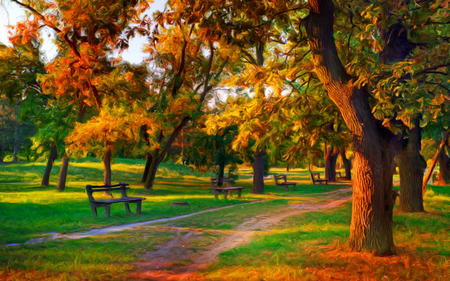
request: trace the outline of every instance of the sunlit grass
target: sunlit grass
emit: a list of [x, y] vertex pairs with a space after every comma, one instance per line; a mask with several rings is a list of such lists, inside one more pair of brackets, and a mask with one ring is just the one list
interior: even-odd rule
[[[157, 180], [153, 190], [145, 191], [139, 181], [145, 164], [144, 160], [116, 159], [113, 165], [113, 182], [124, 181], [130, 183], [129, 195], [146, 197], [143, 206], [143, 216], [126, 215], [123, 205], [113, 204], [110, 218], [104, 218], [102, 209], [99, 218], [92, 217], [85, 189], [86, 184], [101, 184], [103, 176], [103, 164], [96, 159], [81, 159], [70, 166], [67, 188], [64, 192], [56, 192], [55, 185], [59, 169], [57, 161], [52, 175], [50, 188], [43, 188], [36, 184], [0, 185], [0, 244], [21, 242], [53, 232], [67, 233], [108, 226], [180, 215], [230, 205], [234, 207], [167, 222], [164, 226], [139, 227], [125, 231], [75, 240], [53, 241], [35, 245], [27, 244], [16, 247], [0, 247], [0, 279], [17, 280], [124, 280], [134, 268], [132, 262], [141, 259], [145, 253], [154, 251], [161, 245], [165, 245], [179, 235], [191, 232], [201, 233], [185, 245], [193, 252], [212, 247], [221, 241], [221, 237], [235, 233], [238, 225], [258, 215], [277, 214], [289, 205], [301, 203], [316, 204], [330, 199], [320, 199], [321, 193], [349, 187], [348, 182], [325, 185], [312, 185], [307, 169], [292, 169], [287, 173], [285, 169], [277, 168], [269, 170], [271, 174], [287, 174], [288, 180], [298, 182], [296, 191], [277, 190], [273, 178], [266, 179], [265, 194], [259, 195], [249, 194], [252, 187], [251, 169], [243, 167], [239, 168], [239, 178], [236, 185], [245, 187], [242, 198], [233, 197], [228, 200], [214, 200], [209, 180], [210, 174], [205, 175], [193, 172], [187, 167], [164, 163], [157, 175]], [[256, 238], [249, 244], [221, 253], [219, 261], [205, 271], [196, 273], [198, 280], [329, 280], [333, 278], [343, 280], [448, 280], [450, 264], [450, 242], [448, 238], [450, 219], [450, 187], [429, 187], [424, 202], [427, 213], [407, 214], [395, 211], [394, 223], [394, 236], [398, 255], [390, 257], [375, 257], [369, 253], [355, 253], [348, 250], [347, 241], [350, 231], [351, 203], [333, 210], [309, 212], [286, 218], [279, 225], [257, 232]], [[12, 182], [39, 182], [46, 164], [42, 162], [0, 166], [0, 175]], [[173, 201], [187, 201], [189, 206], [169, 206]], [[173, 262], [174, 266], [190, 264], [190, 259]], [[260, 203], [236, 205], [256, 201]]]

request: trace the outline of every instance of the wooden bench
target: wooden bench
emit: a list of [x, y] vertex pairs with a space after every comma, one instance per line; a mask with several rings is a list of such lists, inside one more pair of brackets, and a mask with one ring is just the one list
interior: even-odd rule
[[320, 173], [315, 173], [311, 172], [310, 175], [311, 175], [311, 179], [313, 183], [314, 186], [316, 183], [316, 182], [320, 184], [321, 184], [325, 183], [327, 186], [328, 180], [326, 179], [321, 179], [320, 177]]
[[278, 187], [283, 187], [286, 192], [291, 184], [292, 186], [292, 190], [295, 190], [295, 187], [297, 183], [293, 182], [287, 182], [287, 176], [285, 175], [274, 175], [275, 183], [278, 190]]
[[341, 172], [336, 172], [336, 180], [339, 180], [337, 181], [342, 180], [346, 180], [346, 177], [341, 175]]
[[[129, 203], [136, 203], [137, 205], [136, 210], [136, 214], [141, 214], [141, 206], [142, 200], [145, 200], [145, 198], [139, 197], [129, 197], [126, 195], [126, 191], [128, 184], [124, 183], [119, 184], [115, 185], [108, 186], [110, 185], [97, 186], [87, 185], [86, 188], [86, 192], [87, 192], [93, 216], [98, 217], [97, 208], [101, 207], [105, 207], [105, 216], [110, 218], [110, 212], [111, 204], [124, 202], [125, 209], [128, 214], [131, 214]], [[121, 198], [115, 198], [103, 200], [95, 200], [93, 196], [93, 192], [107, 192], [116, 191], [118, 190], [121, 194]]]
[[217, 198], [218, 200], [218, 195], [219, 193], [223, 193], [224, 195], [224, 199], [227, 199], [227, 195], [233, 196], [232, 195], [232, 191], [238, 191], [238, 198], [242, 197], [241, 196], [242, 191], [243, 187], [236, 187], [230, 186], [230, 181], [229, 177], [222, 179], [222, 183], [227, 183], [227, 187], [221, 187], [217, 186], [218, 182], [218, 179], [212, 178], [211, 179], [212, 189], [216, 200]]

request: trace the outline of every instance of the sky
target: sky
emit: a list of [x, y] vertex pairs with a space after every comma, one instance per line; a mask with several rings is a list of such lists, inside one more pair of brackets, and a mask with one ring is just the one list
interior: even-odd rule
[[[2, 44], [9, 45], [7, 24], [13, 25], [26, 17], [24, 10], [16, 4], [9, 1], [4, 1], [4, 3], [0, 5], [0, 41]], [[137, 37], [130, 40], [130, 48], [121, 54], [124, 60], [137, 64], [142, 62], [145, 56], [145, 55], [142, 51], [143, 44], [145, 43], [146, 39], [142, 37]], [[52, 42], [54, 35], [47, 27], [43, 32], [43, 36], [44, 40], [43, 45], [43, 49], [46, 58], [49, 62], [57, 55], [57, 49]], [[150, 8], [147, 14], [151, 14], [158, 10], [162, 11], [167, 0], [154, 0], [154, 3], [150, 3]]]

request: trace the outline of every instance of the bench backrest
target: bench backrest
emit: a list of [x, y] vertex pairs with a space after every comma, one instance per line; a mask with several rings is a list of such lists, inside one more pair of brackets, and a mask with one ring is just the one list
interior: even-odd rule
[[[218, 187], [217, 185], [219, 181], [218, 178], [210, 178], [212, 186], [212, 189], [214, 189]], [[227, 186], [230, 186], [230, 179], [229, 177], [225, 177], [224, 179], [223, 177], [222, 183], [227, 183]]]
[[320, 173], [316, 173], [312, 172], [309, 174], [311, 175], [311, 179], [314, 185], [316, 181], [315, 175], [316, 177], [317, 175], [317, 179], [320, 179]]
[[127, 186], [130, 184], [123, 183], [123, 182], [116, 185], [108, 185], [98, 186], [86, 185], [86, 191], [88, 195], [90, 203], [91, 202], [95, 202], [95, 200], [92, 194], [95, 192], [103, 192], [108, 191], [106, 192], [112, 191], [119, 190], [121, 194], [122, 199], [123, 198], [127, 197], [126, 192]]
[[276, 185], [280, 184], [279, 181], [280, 180], [282, 180], [282, 184], [283, 183], [287, 181], [287, 176], [285, 175], [274, 175], [274, 177]]

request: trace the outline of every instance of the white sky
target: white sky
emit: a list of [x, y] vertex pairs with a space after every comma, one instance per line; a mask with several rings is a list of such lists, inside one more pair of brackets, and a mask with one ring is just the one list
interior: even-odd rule
[[[13, 25], [26, 17], [23, 9], [16, 4], [9, 1], [4, 1], [4, 3], [0, 5], [0, 42], [9, 46], [8, 33], [7, 25]], [[128, 50], [124, 51], [121, 55], [123, 59], [133, 63], [139, 63], [143, 61], [145, 55], [142, 51], [143, 44], [145, 43], [146, 39], [142, 37], [136, 37], [130, 40], [130, 46]], [[57, 49], [52, 42], [53, 33], [46, 28], [42, 37], [44, 38], [43, 49], [45, 53], [47, 60], [51, 60], [57, 55]], [[150, 4], [149, 15], [158, 10], [162, 11], [167, 0], [154, 0], [154, 3]]]

